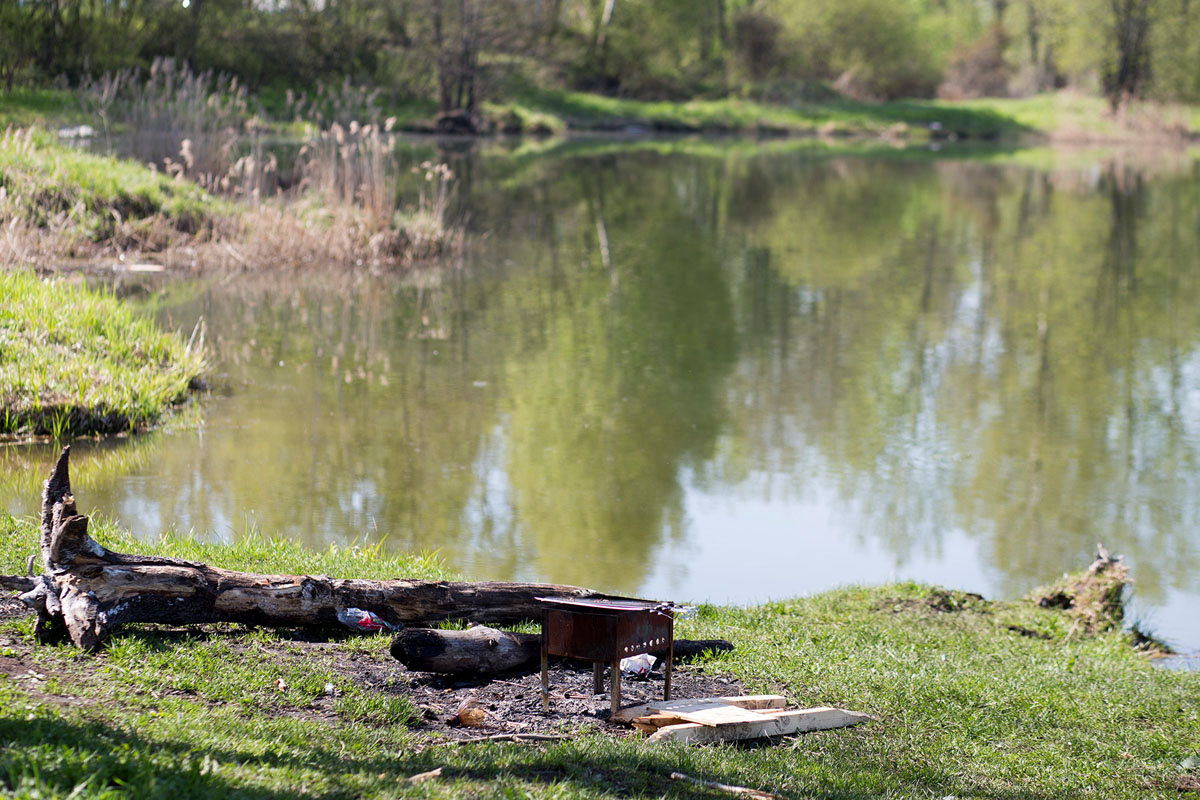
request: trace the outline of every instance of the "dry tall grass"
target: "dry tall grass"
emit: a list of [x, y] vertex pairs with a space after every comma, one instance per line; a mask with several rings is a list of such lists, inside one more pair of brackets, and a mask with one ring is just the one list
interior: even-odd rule
[[113, 125], [120, 125], [132, 151], [145, 155], [145, 160], [158, 164], [175, 157], [185, 140], [190, 141], [190, 157], [196, 173], [219, 174], [229, 167], [229, 142], [242, 131], [253, 131], [260, 127], [260, 116], [251, 96], [235, 77], [210, 71], [196, 72], [170, 58], [158, 57], [147, 71], [127, 69], [94, 78], [85, 78], [77, 93], [82, 104], [99, 118], [111, 150], [110, 134]]
[[[414, 206], [402, 202], [393, 119], [379, 124], [375, 93], [346, 84], [320, 90], [313, 98], [289, 97], [289, 108], [329, 127], [310, 136], [293, 162], [284, 167], [261, 130], [249, 95], [228, 76], [193, 72], [169, 59], [158, 59], [148, 74], [128, 70], [85, 83], [80, 91], [84, 104], [94, 110], [106, 127], [120, 122], [136, 140], [129, 149], [150, 155], [147, 165], [179, 181], [193, 181], [226, 202], [214, 201], [205, 234], [180, 242], [178, 236], [153, 236], [154, 224], [140, 223], [134, 236], [117, 221], [113, 234], [94, 241], [66, 243], [63, 230], [4, 212], [6, 199], [0, 194], [0, 263], [54, 265], [67, 257], [85, 260], [152, 261], [169, 267], [202, 268], [209, 266], [260, 268], [284, 263], [338, 265], [350, 268], [406, 265], [435, 258], [462, 244], [460, 230], [448, 220], [455, 177], [446, 165], [426, 163], [413, 171], [422, 177]], [[363, 112], [370, 121], [344, 120], [351, 112]]]

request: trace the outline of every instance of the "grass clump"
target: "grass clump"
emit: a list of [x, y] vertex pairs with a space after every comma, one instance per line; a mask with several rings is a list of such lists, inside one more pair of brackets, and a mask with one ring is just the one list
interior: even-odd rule
[[205, 367], [202, 341], [184, 342], [179, 336], [159, 330], [151, 319], [137, 315], [111, 295], [59, 280], [43, 280], [28, 272], [0, 272], [0, 434], [65, 436], [131, 430], [154, 423], [168, 407], [181, 401]]
[[519, 103], [489, 104], [483, 106], [486, 118], [485, 127], [492, 129], [504, 134], [515, 135], [526, 134], [540, 137], [561, 135], [566, 132], [567, 125], [561, 118], [554, 114], [530, 108]]

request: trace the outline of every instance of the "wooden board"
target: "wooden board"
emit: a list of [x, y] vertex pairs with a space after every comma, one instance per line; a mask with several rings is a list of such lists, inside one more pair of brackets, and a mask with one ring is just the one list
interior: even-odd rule
[[675, 714], [667, 713], [660, 714], [648, 714], [645, 716], [634, 718], [631, 725], [640, 729], [650, 728], [652, 732], [658, 728], [668, 725], [677, 724], [685, 722]]
[[650, 736], [648, 741], [675, 741], [697, 743], [743, 740], [844, 727], [861, 723], [871, 719], [867, 714], [826, 707], [763, 714], [764, 719], [760, 721], [735, 723], [712, 726], [696, 723], [687, 723], [662, 727]]
[[666, 713], [718, 703], [745, 709], [783, 709], [786, 704], [785, 698], [778, 695], [745, 695], [747, 696], [711, 697], [680, 700], [666, 702], [660, 701], [623, 708], [611, 716], [610, 721], [628, 724], [637, 718], [651, 715], [656, 713], [650, 709], [661, 709]]
[[770, 718], [760, 712], [720, 702], [711, 703], [690, 705], [680, 708], [664, 708], [655, 704], [650, 704], [650, 711], [655, 714], [672, 715], [683, 721], [712, 726], [745, 722], [757, 722]]

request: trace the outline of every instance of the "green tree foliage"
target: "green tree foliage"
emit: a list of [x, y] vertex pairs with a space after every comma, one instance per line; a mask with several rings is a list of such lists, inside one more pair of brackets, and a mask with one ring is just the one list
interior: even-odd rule
[[1154, 94], [1164, 98], [1177, 98], [1195, 102], [1200, 100], [1200, 5], [1189, 0], [1164, 0], [1158, 9], [1150, 34], [1150, 73]]
[[73, 84], [86, 75], [129, 66], [146, 68], [158, 56], [175, 56], [197, 70], [225, 71], [253, 87], [306, 88], [349, 80], [378, 87], [392, 97], [432, 100], [440, 110], [475, 112], [487, 99], [503, 99], [537, 87], [573, 88], [646, 99], [677, 99], [734, 93], [785, 101], [808, 99], [835, 91], [861, 99], [1024, 94], [1068, 85], [1107, 94], [1116, 106], [1129, 97], [1200, 100], [1200, 14], [1193, 0], [128, 0], [118, 3], [87, 3], [82, 0], [0, 0], [0, 85], [45, 82], [64, 76]]
[[782, 22], [793, 51], [794, 67], [807, 76], [832, 80], [847, 93], [863, 97], [930, 96], [936, 91], [949, 43], [946, 34], [946, 13], [933, 13], [924, 0], [809, 0], [805, 2], [773, 1], [772, 12]]

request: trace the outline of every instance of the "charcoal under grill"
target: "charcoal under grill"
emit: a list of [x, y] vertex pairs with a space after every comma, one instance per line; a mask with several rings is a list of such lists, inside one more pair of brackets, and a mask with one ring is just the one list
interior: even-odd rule
[[543, 604], [542, 621], [541, 676], [544, 709], [549, 709], [549, 686], [548, 657], [553, 655], [593, 662], [594, 690], [597, 695], [603, 691], [603, 672], [605, 664], [610, 666], [611, 708], [615, 713], [621, 706], [620, 660], [630, 656], [666, 648], [664, 700], [669, 700], [673, 659], [673, 610], [671, 604], [647, 601], [542, 597], [536, 599]]

